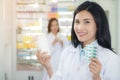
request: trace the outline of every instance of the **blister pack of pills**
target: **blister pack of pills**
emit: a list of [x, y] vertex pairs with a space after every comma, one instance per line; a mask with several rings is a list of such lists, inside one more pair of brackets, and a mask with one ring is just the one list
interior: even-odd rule
[[87, 45], [85, 49], [85, 58], [89, 63], [91, 58], [96, 58], [97, 54], [97, 47], [96, 47], [92, 45]]

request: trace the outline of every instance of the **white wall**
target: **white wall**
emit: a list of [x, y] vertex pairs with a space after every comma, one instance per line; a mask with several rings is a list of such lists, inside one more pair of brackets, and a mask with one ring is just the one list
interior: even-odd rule
[[12, 64], [12, 57], [11, 59], [12, 55], [12, 27], [13, 23], [12, 16], [13, 18], [13, 13], [12, 9], [13, 9], [12, 7], [13, 3], [12, 5], [12, 0], [0, 0], [0, 80], [5, 80], [4, 74], [7, 73], [7, 78], [8, 80], [12, 80], [11, 78]]
[[118, 16], [117, 14], [118, 18], [118, 31], [119, 29], [118, 33], [118, 37], [119, 35], [118, 40], [118, 51], [120, 55], [120, 0], [117, 0], [118, 2], [117, 1], [118, 5], [117, 3], [118, 8], [117, 6], [118, 12]]

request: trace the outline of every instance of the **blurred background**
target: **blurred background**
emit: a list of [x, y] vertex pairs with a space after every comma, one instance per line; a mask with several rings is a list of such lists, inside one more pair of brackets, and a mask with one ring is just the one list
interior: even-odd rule
[[[43, 75], [43, 68], [37, 61], [35, 56], [36, 50], [36, 45], [35, 43], [37, 39], [37, 37], [46, 33], [47, 29], [48, 20], [53, 17], [59, 18], [58, 19], [60, 27], [60, 33], [66, 36], [70, 42], [70, 38], [71, 34], [70, 34], [72, 18], [73, 16], [73, 12], [78, 5], [85, 1], [86, 0], [0, 0], [0, 80], [29, 80], [33, 78], [33, 80], [41, 80], [41, 76]], [[120, 53], [120, 5], [120, 0], [90, 0], [88, 1], [93, 1], [98, 3], [103, 7], [105, 11], [109, 21], [111, 34], [112, 40], [112, 46], [115, 52], [119, 55]]]

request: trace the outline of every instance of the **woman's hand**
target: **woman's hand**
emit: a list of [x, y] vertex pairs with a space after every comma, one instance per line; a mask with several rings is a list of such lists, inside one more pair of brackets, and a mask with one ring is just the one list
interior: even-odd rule
[[52, 43], [53, 47], [58, 41], [57, 36]]
[[92, 75], [93, 79], [94, 80], [101, 80], [100, 75], [101, 68], [102, 66], [100, 62], [97, 58], [92, 58], [90, 63], [89, 66], [90, 72], [91, 72], [93, 76]]
[[39, 60], [39, 61], [45, 68], [49, 68], [51, 66], [50, 63], [50, 58], [51, 58], [49, 54], [47, 52], [43, 52], [40, 50], [38, 50], [36, 55], [38, 60]]
[[61, 39], [58, 40], [61, 45], [62, 47], [63, 45], [63, 40], [59, 40]]
[[52, 45], [54, 46], [58, 41], [63, 47], [63, 41], [60, 39], [56, 37], [53, 42]]
[[45, 67], [50, 78], [51, 78], [51, 77], [53, 74], [52, 65], [51, 67], [50, 60], [51, 56], [46, 52], [41, 52], [43, 51], [38, 50], [36, 55], [37, 57], [37, 58], [41, 64]]

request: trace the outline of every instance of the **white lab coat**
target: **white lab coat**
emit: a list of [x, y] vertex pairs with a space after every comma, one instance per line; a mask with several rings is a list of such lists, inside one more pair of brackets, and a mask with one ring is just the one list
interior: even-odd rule
[[[80, 59], [80, 52], [82, 48], [78, 46], [79, 47], [75, 48], [71, 45], [72, 46], [67, 47], [62, 53], [59, 65], [57, 72], [55, 72], [50, 80], [92, 80], [92, 74], [89, 70], [89, 66], [88, 68], [89, 63], [87, 62], [81, 62]], [[102, 68], [100, 73], [101, 79], [102, 80], [120, 80], [120, 58], [114, 53], [110, 50], [102, 47], [98, 45], [97, 41], [96, 40], [95, 46], [97, 46], [98, 50], [97, 57], [101, 63], [102, 64]]]
[[51, 56], [51, 63], [54, 71], [58, 70], [57, 69], [57, 65], [58, 66], [61, 53], [64, 48], [68, 45], [68, 41], [66, 37], [62, 35], [61, 36], [58, 32], [57, 37], [63, 41], [63, 47], [59, 42], [57, 43], [53, 46], [52, 45], [53, 40], [54, 42], [55, 36], [51, 33], [49, 34], [47, 35], [49, 36], [47, 36], [50, 48]]
[[[52, 45], [53, 40], [54, 42], [55, 36], [51, 33], [50, 32], [47, 36], [48, 41], [50, 49], [51, 54], [50, 52], [51, 56], [51, 61], [50, 61], [52, 65], [53, 71], [56, 72], [59, 62], [59, 61], [61, 54], [62, 51], [69, 43], [66, 37], [62, 35], [61, 36], [58, 32], [57, 37], [63, 41], [63, 47], [59, 42], [57, 43], [53, 46]], [[42, 80], [49, 80], [49, 77], [46, 71], [45, 73]]]

